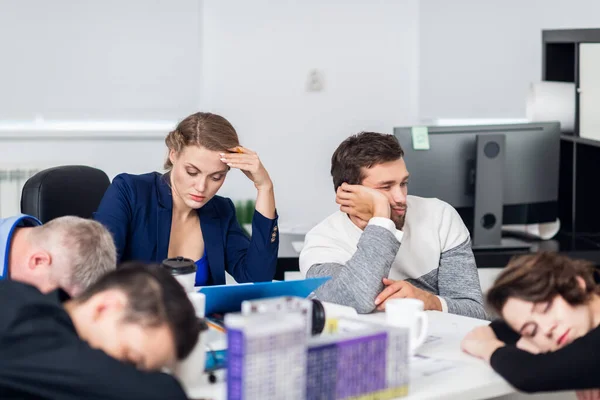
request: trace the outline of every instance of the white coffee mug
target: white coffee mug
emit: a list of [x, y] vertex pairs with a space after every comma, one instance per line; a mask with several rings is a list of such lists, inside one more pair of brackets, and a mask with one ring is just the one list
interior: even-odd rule
[[[174, 373], [180, 380], [183, 386], [187, 392], [205, 383], [204, 373], [206, 354], [206, 342], [207, 332], [204, 331], [199, 334], [197, 344], [187, 358], [179, 362], [175, 368]], [[194, 292], [189, 292], [188, 297], [196, 312], [196, 316], [200, 318], [204, 318], [205, 312], [205, 303], [206, 299], [204, 293]]]
[[200, 318], [204, 318], [205, 314], [205, 308], [206, 298], [204, 293], [196, 292], [188, 292], [187, 294], [190, 301], [194, 307], [196, 312], [196, 316]]
[[385, 302], [386, 321], [390, 325], [409, 329], [409, 343], [410, 353], [414, 354], [417, 348], [423, 344], [427, 336], [428, 328], [428, 319], [427, 315], [424, 311], [424, 304], [421, 300], [415, 299], [390, 299]]
[[206, 383], [206, 379], [204, 374], [206, 354], [206, 346], [205, 342], [206, 332], [204, 331], [199, 334], [198, 340], [196, 345], [187, 358], [178, 362], [173, 371], [174, 375], [178, 378], [184, 389], [189, 396], [191, 391]]
[[174, 276], [179, 283], [183, 286], [186, 292], [191, 293], [189, 292], [194, 292], [195, 288], [194, 286], [195, 282], [195, 272], [192, 273], [182, 274]]

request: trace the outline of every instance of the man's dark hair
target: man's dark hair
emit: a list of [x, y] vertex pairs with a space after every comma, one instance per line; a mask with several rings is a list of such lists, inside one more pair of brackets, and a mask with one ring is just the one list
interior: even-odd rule
[[361, 132], [348, 138], [341, 143], [335, 151], [331, 160], [331, 173], [333, 180], [335, 190], [345, 182], [353, 185], [360, 184], [364, 177], [362, 174], [362, 168], [370, 168], [376, 165], [392, 161], [396, 161], [404, 156], [404, 152], [395, 136], [391, 135], [372, 132]]
[[125, 317], [125, 322], [137, 323], [149, 327], [155, 327], [166, 323], [170, 328], [174, 337], [177, 356], [179, 360], [185, 359], [193, 349], [197, 342], [199, 333], [207, 327], [204, 321], [198, 318], [194, 308], [182, 286], [169, 272], [159, 265], [154, 264], [148, 265], [138, 262], [129, 262], [121, 265], [117, 270], [107, 273], [74, 300], [79, 303], [84, 303], [95, 295], [107, 290], [116, 289], [124, 292], [128, 300], [128, 306]]
[[[549, 301], [558, 295], [562, 296], [569, 304], [574, 306], [586, 303], [592, 295], [599, 293], [599, 288], [594, 279], [594, 265], [588, 261], [572, 259], [566, 256], [551, 252], [538, 252], [538, 253], [514, 257], [502, 271], [487, 294], [487, 302], [495, 312], [501, 315], [503, 309], [509, 298], [515, 298], [534, 303], [541, 303]], [[578, 278], [585, 282], [585, 287], [581, 286]]]

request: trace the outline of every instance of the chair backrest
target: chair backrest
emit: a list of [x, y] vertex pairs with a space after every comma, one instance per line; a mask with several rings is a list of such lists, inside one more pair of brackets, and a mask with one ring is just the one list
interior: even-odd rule
[[21, 213], [34, 216], [44, 223], [61, 216], [72, 215], [90, 219], [97, 209], [104, 194], [110, 183], [108, 176], [101, 170], [87, 166], [71, 165], [51, 168], [39, 172], [27, 180], [22, 190], [21, 203]]

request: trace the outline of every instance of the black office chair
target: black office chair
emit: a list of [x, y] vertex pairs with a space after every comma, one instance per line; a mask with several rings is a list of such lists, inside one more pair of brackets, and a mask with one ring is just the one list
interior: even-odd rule
[[73, 166], [61, 166], [47, 169], [39, 172], [27, 180], [22, 190], [21, 203], [21, 212], [35, 217], [44, 223], [61, 216], [72, 215], [90, 219], [97, 209], [104, 194], [110, 183], [108, 176], [101, 170], [87, 166], [71, 165]]

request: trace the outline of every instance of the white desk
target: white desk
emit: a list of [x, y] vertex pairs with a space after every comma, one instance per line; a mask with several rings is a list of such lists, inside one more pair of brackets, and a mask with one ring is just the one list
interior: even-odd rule
[[[409, 395], [401, 399], [409, 400], [423, 400], [427, 399], [436, 400], [453, 399], [468, 400], [485, 399], [515, 393], [515, 389], [508, 384], [485, 363], [463, 353], [460, 348], [460, 342], [466, 333], [476, 326], [484, 325], [489, 322], [481, 320], [433, 311], [429, 311], [429, 334], [442, 339], [428, 343], [421, 347], [417, 353], [423, 355], [445, 360], [456, 361], [459, 365], [455, 368], [410, 381], [409, 388]], [[191, 399], [212, 399], [217, 400], [226, 399], [226, 385], [223, 381], [224, 373], [216, 384], [207, 384], [192, 390], [188, 394]], [[384, 319], [384, 313], [364, 315], [359, 318], [367, 319]]]

